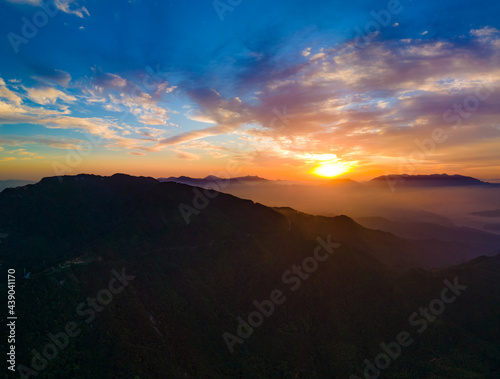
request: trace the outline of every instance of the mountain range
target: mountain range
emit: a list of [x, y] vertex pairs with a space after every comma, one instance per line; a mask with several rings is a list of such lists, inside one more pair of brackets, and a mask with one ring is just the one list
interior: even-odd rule
[[[415, 225], [394, 225], [386, 220], [354, 220], [345, 215], [333, 217], [315, 216], [286, 207], [274, 208], [215, 191], [203, 192], [184, 184], [119, 174], [108, 177], [85, 175], [45, 178], [35, 185], [7, 189], [0, 193], [0, 233], [5, 236], [0, 243], [2, 267], [14, 268], [18, 273], [31, 272], [31, 276], [17, 278], [17, 313], [22, 316], [17, 333], [22, 336], [17, 357], [20, 364], [33, 370], [33, 358], [70, 322], [75, 322], [82, 331], [41, 370], [41, 377], [116, 378], [330, 378], [362, 377], [382, 351], [381, 344], [390, 344], [402, 331], [408, 331], [414, 341], [390, 362], [390, 366], [379, 370], [386, 378], [496, 378], [500, 370], [499, 324], [500, 284], [500, 259], [497, 235], [453, 228], [437, 230], [419, 224], [421, 234], [411, 233]], [[451, 303], [427, 320], [417, 312], [441, 296], [444, 287], [462, 291]], [[131, 282], [108, 303], [100, 294], [119, 273]], [[102, 298], [100, 311], [82, 313], [82, 302]], [[193, 211], [188, 225], [181, 208]], [[262, 322], [251, 321], [260, 310]], [[276, 300], [270, 312], [269, 298]], [[1, 281], [1, 291], [6, 290], [6, 281]]]
[[370, 181], [368, 184], [397, 186], [398, 188], [403, 187], [409, 188], [422, 187], [458, 187], [479, 186], [500, 187], [500, 184], [487, 182], [471, 177], [459, 175], [436, 174], [428, 175], [410, 175], [405, 174], [401, 175], [386, 175], [375, 178]]
[[[388, 185], [388, 183], [395, 183], [399, 187], [444, 187], [477, 186], [485, 186], [500, 187], [500, 184], [487, 182], [471, 177], [459, 175], [436, 174], [426, 175], [411, 175], [404, 174], [400, 175], [386, 175], [377, 177], [363, 184], [369, 185]], [[251, 176], [228, 178], [222, 178], [212, 175], [203, 178], [194, 178], [183, 176], [179, 177], [159, 178], [158, 180], [162, 182], [173, 182], [203, 187], [204, 186], [211, 183], [225, 181], [229, 179], [231, 184], [248, 183], [255, 183], [274, 182], [257, 176]], [[354, 181], [350, 179], [331, 179], [328, 184], [334, 185], [353, 186], [357, 186], [364, 183]]]
[[[412, 187], [427, 187], [472, 186], [487, 186], [498, 187], [500, 184], [487, 182], [471, 177], [459, 175], [436, 174], [426, 175], [411, 175], [404, 174], [400, 175], [386, 175], [374, 178], [367, 182], [359, 182], [349, 179], [332, 179], [326, 184], [341, 186], [350, 186], [359, 187], [363, 184], [380, 186], [381, 184], [386, 185], [391, 182], [395, 183], [399, 186]], [[156, 179], [161, 182], [172, 182], [194, 186], [204, 187], [209, 184], [225, 182], [232, 184], [270, 183], [285, 182], [280, 180], [275, 181], [262, 178], [258, 176], [248, 176], [228, 178], [224, 178], [213, 175], [209, 175], [204, 178], [194, 178], [186, 176], [160, 178]], [[6, 188], [11, 188], [35, 183], [34, 181], [22, 180], [2, 180], [0, 183], [0, 192]]]
[[232, 184], [251, 183], [258, 183], [269, 182], [269, 180], [261, 178], [257, 176], [249, 176], [229, 178], [224, 178], [218, 177], [214, 175], [210, 175], [204, 178], [193, 178], [185, 176], [164, 178], [158, 178], [158, 181], [163, 182], [173, 182], [177, 183], [190, 185], [195, 186], [204, 187], [210, 184], [225, 182], [227, 181]]

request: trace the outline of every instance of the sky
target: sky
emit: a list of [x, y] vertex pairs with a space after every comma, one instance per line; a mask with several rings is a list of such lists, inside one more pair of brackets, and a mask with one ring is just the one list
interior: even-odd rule
[[500, 36], [499, 3], [488, 1], [402, 1], [234, 0], [157, 1], [153, 0], [0, 0], [0, 179], [38, 180], [46, 176], [86, 174], [110, 175], [117, 172], [156, 177], [188, 175], [193, 177], [257, 175], [270, 179], [318, 181], [333, 177], [367, 180], [384, 174], [462, 174], [484, 179], [500, 179]]

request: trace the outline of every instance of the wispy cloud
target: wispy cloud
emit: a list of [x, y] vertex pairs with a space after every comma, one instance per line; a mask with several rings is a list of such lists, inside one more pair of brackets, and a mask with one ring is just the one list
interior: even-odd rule
[[37, 6], [41, 5], [42, 1], [40, 0], [6, 0], [12, 3], [21, 4], [27, 4], [35, 6]]
[[[0, 138], [0, 143], [5, 146], [12, 146], [17, 147], [27, 145], [39, 145], [46, 146], [58, 149], [73, 149], [77, 150], [81, 146], [82, 140], [76, 139], [59, 138], [44, 136], [31, 136], [7, 135]], [[20, 152], [26, 151], [24, 148], [15, 150], [15, 151]]]
[[487, 26], [480, 29], [472, 29], [470, 32], [471, 35], [478, 37], [491, 36], [496, 34], [500, 34], [500, 32], [498, 29], [491, 27]]
[[0, 79], [0, 99], [4, 99], [8, 101], [17, 105], [20, 105], [22, 101], [22, 98], [17, 94], [10, 90], [6, 85], [5, 81], [1, 78]]
[[34, 76], [33, 78], [38, 81], [47, 85], [52, 85], [56, 84], [61, 86], [64, 87], [68, 87], [69, 84], [72, 78], [70, 74], [62, 70], [55, 69], [52, 73], [43, 75], [44, 76]]
[[147, 85], [143, 85], [140, 80], [140, 86], [133, 81], [123, 78], [118, 75], [109, 73], [100, 73], [92, 80], [82, 84], [82, 90], [88, 103], [102, 103], [104, 110], [118, 112], [127, 112], [135, 116], [138, 121], [145, 125], [153, 125], [176, 126], [168, 121], [170, 117], [168, 109], [158, 104], [162, 101], [164, 95], [172, 92], [176, 87], [170, 85], [166, 80], [154, 81], [147, 81]]
[[79, 7], [76, 1], [74, 0], [55, 0], [54, 3], [58, 9], [65, 13], [75, 15], [81, 18], [84, 18], [84, 15], [90, 16], [90, 14], [86, 7], [84, 6]]
[[[429, 157], [429, 162], [444, 161], [449, 152], [455, 165], [466, 160], [483, 164], [486, 156], [494, 156], [494, 146], [484, 141], [498, 141], [498, 125], [500, 94], [500, 32], [495, 28], [487, 26], [470, 30], [464, 38], [446, 39], [433, 38], [428, 32], [424, 37], [397, 39], [374, 38], [364, 49], [355, 48], [350, 40], [330, 46], [325, 42], [302, 45], [287, 45], [287, 54], [291, 57], [286, 62], [271, 52], [245, 53], [244, 65], [238, 59], [232, 60], [224, 70], [229, 73], [223, 82], [206, 78], [217, 77], [216, 73], [208, 72], [203, 79], [183, 78], [173, 84], [162, 76], [147, 80], [146, 69], [132, 72], [108, 73], [94, 66], [92, 76], [74, 79], [68, 72], [57, 70], [51, 74], [34, 76], [38, 83], [33, 87], [0, 79], [0, 124], [28, 123], [51, 129], [64, 129], [90, 133], [104, 138], [109, 149], [125, 149], [130, 154], [141, 155], [151, 151], [170, 150], [180, 159], [196, 160], [202, 157], [236, 157], [264, 165], [277, 163], [298, 167], [307, 163], [306, 155], [332, 154], [345, 161], [368, 165], [376, 161], [398, 163], [398, 159], [414, 149], [415, 140], [426, 139], [435, 128], [447, 126], [442, 114], [455, 104], [460, 104], [478, 88], [485, 85], [492, 89], [490, 98], [481, 102], [481, 111], [464, 120], [464, 128], [455, 131], [453, 138], [440, 148], [439, 157]], [[211, 145], [202, 145], [209, 137], [233, 136], [227, 151]], [[276, 121], [276, 109], [292, 115], [285, 124]], [[457, 153], [464, 144], [476, 152], [466, 156]], [[126, 123], [120, 118], [124, 115], [130, 116]], [[183, 110], [182, 114], [174, 116], [174, 111]], [[82, 110], [90, 114], [82, 118]], [[476, 149], [486, 149], [479, 155]], [[411, 35], [419, 35], [422, 29]]]
[[48, 87], [30, 88], [23, 87], [26, 92], [29, 99], [35, 103], [40, 105], [55, 104], [59, 100], [68, 103], [74, 102], [77, 100], [75, 96], [69, 95], [62, 91], [52, 87]]
[[[316, 53], [311, 49], [297, 51], [297, 56], [302, 56], [306, 63], [299, 59], [296, 65], [282, 70], [279, 66], [269, 67], [264, 76], [239, 75], [243, 80], [240, 88], [252, 88], [254, 95], [251, 101], [236, 99], [224, 100], [217, 90], [201, 88], [189, 91], [190, 97], [198, 104], [198, 108], [189, 111], [193, 119], [212, 121], [216, 126], [175, 136], [160, 142], [166, 144], [175, 144], [220, 133], [229, 133], [240, 130], [239, 126], [246, 123], [260, 124], [260, 128], [242, 129], [253, 141], [253, 146], [266, 146], [250, 159], [274, 158], [293, 159], [300, 157], [301, 152], [330, 152], [349, 159], [368, 163], [366, 157], [391, 156], [395, 159], [414, 149], [415, 139], [425, 138], [435, 127], [444, 127], [443, 112], [455, 103], [461, 103], [478, 88], [486, 85], [494, 90], [492, 96], [481, 103], [481, 111], [467, 128], [458, 131], [442, 152], [463, 144], [473, 145], [488, 137], [499, 137], [494, 125], [500, 111], [495, 105], [500, 101], [500, 61], [499, 38], [496, 29], [486, 27], [470, 32], [470, 43], [423, 39], [374, 41], [364, 49], [356, 49], [348, 43], [342, 46], [324, 47]], [[275, 128], [271, 122], [273, 108], [281, 109], [285, 105], [294, 116], [285, 127]], [[490, 146], [487, 155], [495, 156]], [[458, 154], [453, 159], [464, 161]], [[228, 129], [221, 125], [232, 125]]]
[[178, 134], [178, 135], [160, 140], [159, 143], [160, 147], [162, 145], [171, 146], [212, 136], [216, 136], [230, 133], [237, 128], [234, 126], [216, 126], [193, 131]]
[[[54, 0], [54, 4], [58, 10], [68, 14], [72, 14], [82, 18], [86, 16], [90, 16], [89, 12], [85, 6], [79, 6], [77, 0]], [[34, 6], [42, 6], [42, 0], [5, 0], [12, 3], [19, 4], [28, 4]]]
[[201, 159], [200, 158], [200, 156], [196, 154], [189, 152], [178, 150], [173, 150], [175, 153], [174, 157], [178, 159], [187, 160], [192, 161]]

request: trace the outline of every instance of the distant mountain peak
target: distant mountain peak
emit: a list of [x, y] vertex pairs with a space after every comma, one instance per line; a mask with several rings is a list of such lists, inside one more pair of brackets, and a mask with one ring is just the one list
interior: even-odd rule
[[[221, 178], [214, 175], [209, 175], [205, 177], [204, 180], [216, 181], [221, 179]], [[183, 178], [185, 178], [184, 176]]]
[[229, 178], [224, 178], [218, 177], [214, 175], [209, 175], [203, 178], [193, 178], [186, 176], [174, 177], [162, 178], [158, 178], [158, 181], [163, 182], [173, 182], [195, 186], [199, 186], [202, 187], [213, 182], [228, 181], [232, 183], [244, 183], [253, 182], [251, 183], [260, 182], [269, 182], [269, 180], [262, 178], [258, 176], [248, 176]]
[[472, 177], [460, 175], [449, 175], [445, 173], [444, 174], [414, 175], [405, 174], [397, 175], [386, 175], [374, 178], [368, 183], [379, 184], [382, 182], [390, 182], [398, 186], [436, 187], [461, 186], [495, 186], [495, 184], [482, 181]]

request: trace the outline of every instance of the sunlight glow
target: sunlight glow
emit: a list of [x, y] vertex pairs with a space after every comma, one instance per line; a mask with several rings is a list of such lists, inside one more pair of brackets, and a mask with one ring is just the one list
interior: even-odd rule
[[351, 168], [342, 163], [338, 162], [323, 162], [314, 168], [311, 172], [312, 174], [323, 177], [330, 178], [336, 177], [345, 173], [349, 171]]
[[309, 164], [314, 164], [314, 167], [308, 172], [311, 174], [322, 177], [329, 178], [333, 178], [341, 175], [345, 173], [350, 172], [357, 162], [344, 162], [334, 154], [309, 154], [304, 154], [299, 157], [303, 159]]

